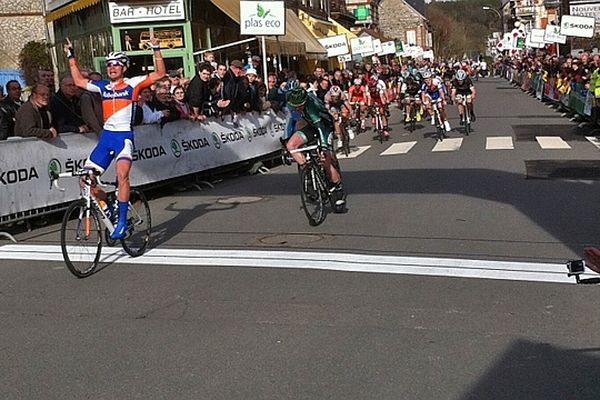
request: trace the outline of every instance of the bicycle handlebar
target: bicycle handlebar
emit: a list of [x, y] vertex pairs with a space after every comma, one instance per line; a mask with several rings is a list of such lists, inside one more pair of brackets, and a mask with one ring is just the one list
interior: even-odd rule
[[293, 150], [289, 151], [290, 153], [291, 154], [303, 152], [306, 152], [318, 149], [320, 147], [317, 143], [317, 145], [308, 146]]
[[59, 178], [71, 177], [75, 177], [92, 176], [96, 179], [96, 183], [100, 186], [104, 188], [110, 186], [108, 185], [116, 186], [116, 183], [112, 182], [105, 183], [101, 181], [95, 170], [91, 169], [84, 169], [76, 171], [70, 172], [66, 172], [58, 174], [51, 172], [51, 189], [53, 185], [55, 187], [63, 193], [66, 189], [58, 185]]

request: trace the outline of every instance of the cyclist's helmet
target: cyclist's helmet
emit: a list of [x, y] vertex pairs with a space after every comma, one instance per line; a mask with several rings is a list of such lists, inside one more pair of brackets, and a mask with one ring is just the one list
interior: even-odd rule
[[402, 72], [401, 70], [401, 75], [404, 79], [408, 78], [410, 74], [408, 70], [403, 70]]
[[284, 92], [288, 93], [295, 89], [299, 87], [300, 84], [298, 80], [296, 79], [291, 79], [287, 81], [284, 87]]
[[116, 62], [122, 65], [127, 68], [131, 67], [130, 66], [130, 60], [128, 56], [123, 52], [110, 52], [108, 56], [106, 57], [105, 61], [107, 65], [110, 63]]
[[355, 86], [356, 85], [360, 85], [362, 84], [362, 80], [359, 78], [355, 78], [353, 82]]
[[308, 95], [307, 91], [301, 87], [297, 87], [291, 91], [286, 95], [287, 103], [292, 107], [298, 107], [303, 105], [306, 103]]
[[371, 77], [368, 81], [368, 86], [371, 87], [375, 87], [377, 84], [377, 80], [373, 77]]
[[423, 79], [427, 79], [432, 78], [432, 74], [431, 71], [427, 70], [426, 70], [422, 72], [422, 75], [421, 73]]
[[418, 69], [417, 68], [413, 68], [412, 70], [412, 74], [415, 79], [419, 80], [421, 79], [421, 75]]
[[330, 95], [333, 96], [341, 96], [342, 92], [341, 88], [339, 86], [335, 85], [330, 88]]
[[461, 69], [456, 72], [456, 78], [458, 81], [462, 81], [466, 79], [467, 76], [465, 71]]

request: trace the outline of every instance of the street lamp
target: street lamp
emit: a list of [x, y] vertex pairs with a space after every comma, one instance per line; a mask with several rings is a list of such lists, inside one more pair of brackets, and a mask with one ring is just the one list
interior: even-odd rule
[[504, 20], [503, 16], [500, 12], [500, 11], [495, 8], [488, 6], [482, 6], [482, 9], [488, 11], [492, 11], [496, 13], [500, 19], [501, 25], [501, 33], [504, 34]]

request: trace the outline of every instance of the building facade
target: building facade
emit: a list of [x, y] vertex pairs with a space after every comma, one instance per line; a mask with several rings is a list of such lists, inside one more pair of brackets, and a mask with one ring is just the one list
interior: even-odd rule
[[46, 27], [43, 16], [43, 7], [44, 3], [40, 0], [3, 0], [0, 10], [0, 70], [13, 70], [18, 69], [19, 65], [18, 59], [19, 54], [26, 43], [30, 41], [38, 41], [47, 39]]
[[[425, 49], [432, 47], [431, 38], [431, 29], [427, 18], [406, 0], [381, 0], [379, 4], [379, 28], [383, 35], [390, 38], [401, 41], [408, 46], [419, 46]], [[413, 4], [424, 10], [424, 1], [411, 0]]]

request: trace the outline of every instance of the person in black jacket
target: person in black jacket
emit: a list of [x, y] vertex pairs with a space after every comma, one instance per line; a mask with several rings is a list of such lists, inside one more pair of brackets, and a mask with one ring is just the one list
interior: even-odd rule
[[236, 113], [244, 110], [244, 104], [247, 102], [246, 89], [244, 82], [245, 75], [242, 62], [238, 60], [233, 60], [230, 65], [230, 68], [225, 75], [223, 79], [223, 88], [222, 99], [231, 101], [226, 111], [230, 111]]
[[6, 85], [7, 96], [0, 102], [0, 140], [4, 140], [14, 135], [15, 120], [16, 114], [22, 104], [21, 97], [21, 86], [19, 82], [15, 80], [10, 80]]
[[79, 88], [76, 86], [72, 77], [69, 76], [62, 79], [59, 91], [52, 98], [50, 102], [50, 111], [53, 117], [53, 125], [59, 133], [76, 132], [80, 133], [91, 132], [90, 128], [84, 122], [81, 112], [79, 97], [81, 93]]
[[190, 112], [190, 121], [204, 121], [208, 117], [203, 112], [203, 106], [208, 100], [209, 102], [210, 94], [209, 81], [213, 70], [212, 66], [206, 62], [198, 64], [198, 73], [192, 80], [189, 85], [186, 92], [186, 96], [191, 109]]
[[181, 115], [173, 99], [169, 89], [165, 87], [157, 87], [154, 98], [149, 107], [155, 111], [159, 111], [163, 113], [163, 117], [161, 118], [160, 123], [161, 127], [168, 122], [179, 120]]

